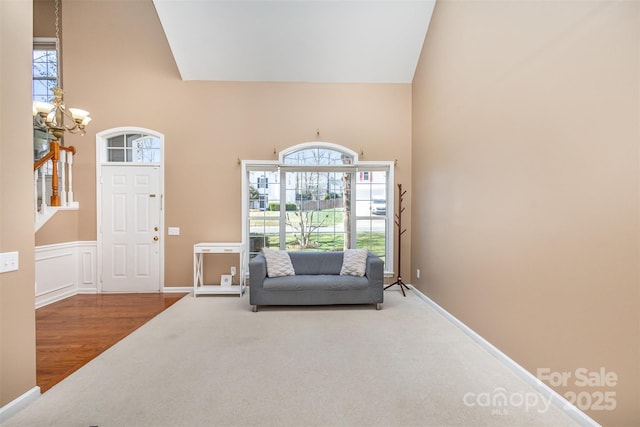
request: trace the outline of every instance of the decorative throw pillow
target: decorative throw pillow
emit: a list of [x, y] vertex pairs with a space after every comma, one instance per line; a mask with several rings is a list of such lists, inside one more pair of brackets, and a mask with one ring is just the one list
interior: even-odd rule
[[266, 259], [267, 267], [267, 277], [278, 277], [295, 275], [295, 271], [292, 264], [288, 252], [280, 250], [274, 250], [266, 248], [263, 248], [263, 252]]
[[366, 267], [366, 262], [368, 254], [368, 248], [362, 249], [346, 249], [343, 253], [343, 263], [340, 275], [364, 276]]

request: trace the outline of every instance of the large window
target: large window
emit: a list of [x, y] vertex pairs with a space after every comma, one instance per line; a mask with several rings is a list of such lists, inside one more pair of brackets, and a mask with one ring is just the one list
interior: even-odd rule
[[[32, 100], [36, 101], [49, 102], [53, 95], [51, 89], [57, 86], [58, 64], [55, 39], [49, 38], [38, 38], [34, 40], [32, 62]], [[38, 160], [48, 152], [51, 135], [45, 130], [34, 127], [33, 133], [34, 162]], [[46, 175], [51, 174], [51, 164], [46, 165]]]
[[41, 38], [34, 41], [33, 49], [32, 72], [33, 79], [32, 82], [32, 97], [34, 101], [48, 102], [52, 97], [52, 89], [57, 86], [58, 62], [55, 43], [55, 39]]
[[304, 143], [281, 152], [277, 162], [261, 161], [243, 161], [244, 198], [243, 208], [246, 225], [243, 235], [251, 259], [264, 247], [276, 248], [286, 250], [318, 251], [334, 251], [352, 248], [367, 248], [384, 260], [392, 260], [393, 242], [393, 162], [359, 162], [357, 154], [343, 147], [327, 143]]

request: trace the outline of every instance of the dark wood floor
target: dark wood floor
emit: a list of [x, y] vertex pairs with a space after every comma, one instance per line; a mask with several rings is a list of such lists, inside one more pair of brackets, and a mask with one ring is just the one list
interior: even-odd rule
[[123, 338], [186, 295], [185, 293], [143, 293], [139, 294], [113, 294], [77, 295], [36, 310], [36, 383], [45, 392]]

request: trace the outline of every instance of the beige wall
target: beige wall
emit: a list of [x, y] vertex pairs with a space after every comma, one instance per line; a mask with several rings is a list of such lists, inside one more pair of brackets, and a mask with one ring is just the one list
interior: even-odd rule
[[68, 104], [81, 106], [90, 111], [94, 119], [86, 136], [67, 137], [67, 144], [79, 148], [74, 160], [74, 190], [81, 207], [78, 216], [78, 239], [96, 240], [95, 179], [95, 133], [121, 126], [140, 126], [165, 134], [165, 213], [166, 225], [181, 227], [181, 236], [165, 236], [165, 285], [170, 286], [190, 286], [193, 280], [192, 246], [199, 241], [235, 241], [241, 239], [241, 169], [236, 159], [273, 159], [273, 149], [280, 151], [291, 145], [318, 139], [342, 145], [365, 153], [364, 160], [398, 160], [396, 181], [406, 183], [410, 180], [411, 106], [411, 86], [403, 85], [210, 82], [182, 81], [152, 3], [148, 0], [126, 2], [65, 0], [63, 4], [65, 97]]
[[[33, 37], [56, 37], [55, 18], [55, 0], [33, 0]], [[58, 8], [62, 8], [60, 4]]]
[[32, 3], [28, 1], [0, 1], [0, 227], [0, 252], [19, 251], [19, 271], [0, 273], [0, 407], [12, 401], [35, 386], [35, 361], [34, 256], [33, 176], [31, 165], [33, 160], [30, 103], [31, 83]]
[[[413, 281], [417, 287], [534, 374], [541, 368], [573, 374], [565, 387], [555, 387], [558, 392], [592, 393], [603, 391], [615, 392], [616, 410], [588, 410], [590, 416], [608, 426], [640, 426], [639, 325], [640, 302], [639, 271], [639, 187], [640, 3], [634, 2], [442, 1], [438, 0], [413, 85], [413, 217], [421, 219], [413, 224], [412, 267], [421, 269], [421, 278]], [[614, 387], [576, 386], [576, 368], [596, 372], [602, 367], [620, 378]]]
[[53, 244], [78, 241], [78, 220], [79, 210], [62, 210], [57, 212], [54, 216], [35, 233], [35, 242], [36, 246], [48, 245]]

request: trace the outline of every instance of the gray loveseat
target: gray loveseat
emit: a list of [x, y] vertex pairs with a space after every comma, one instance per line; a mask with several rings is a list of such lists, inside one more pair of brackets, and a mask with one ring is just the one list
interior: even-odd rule
[[267, 277], [267, 264], [265, 256], [261, 253], [251, 260], [249, 264], [250, 280], [250, 303], [256, 312], [259, 305], [324, 305], [347, 304], [376, 304], [376, 309], [380, 309], [383, 301], [383, 284], [384, 274], [383, 261], [378, 257], [370, 253], [367, 257], [365, 275], [361, 277], [348, 275], [340, 275], [343, 258], [343, 252], [288, 252], [296, 275], [279, 277]]

